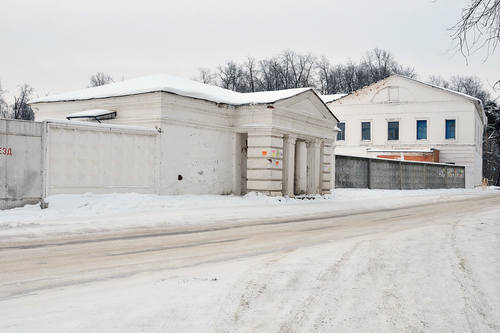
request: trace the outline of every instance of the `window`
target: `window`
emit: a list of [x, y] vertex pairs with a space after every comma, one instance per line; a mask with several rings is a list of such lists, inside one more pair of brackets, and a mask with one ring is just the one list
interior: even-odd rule
[[341, 131], [337, 132], [337, 141], [344, 141], [345, 139], [345, 122], [339, 122], [337, 125], [337, 126], [340, 130]]
[[389, 122], [388, 123], [388, 140], [399, 140], [399, 121], [391, 121]]
[[417, 120], [416, 126], [417, 134], [417, 140], [426, 140], [427, 138], [427, 120]]
[[399, 92], [399, 87], [389, 87], [388, 90], [388, 101], [393, 102], [398, 102], [400, 101]]
[[454, 119], [447, 119], [445, 122], [446, 127], [445, 136], [446, 139], [455, 139], [456, 137], [456, 120]]
[[370, 141], [371, 139], [371, 122], [361, 122], [361, 126], [362, 138], [363, 141]]

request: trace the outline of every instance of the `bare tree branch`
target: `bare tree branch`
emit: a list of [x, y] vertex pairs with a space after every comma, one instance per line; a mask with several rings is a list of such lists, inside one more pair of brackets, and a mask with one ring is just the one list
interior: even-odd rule
[[466, 59], [473, 53], [486, 46], [486, 58], [493, 54], [500, 41], [500, 0], [471, 0], [469, 5], [463, 9], [460, 19], [454, 26], [450, 28], [452, 40], [455, 42], [458, 49]]

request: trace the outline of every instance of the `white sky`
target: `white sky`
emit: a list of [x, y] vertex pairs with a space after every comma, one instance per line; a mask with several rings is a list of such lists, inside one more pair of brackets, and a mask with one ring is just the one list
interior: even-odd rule
[[452, 46], [447, 28], [454, 24], [467, 0], [400, 0], [364, 1], [314, 0], [304, 1], [246, 0], [163, 1], [49, 0], [0, 0], [0, 80], [2, 87], [12, 94], [22, 82], [34, 87], [38, 95], [62, 92], [86, 87], [92, 74], [100, 70], [110, 74], [117, 80], [158, 73], [166, 73], [188, 78], [194, 77], [200, 67], [212, 68], [230, 59], [241, 60], [247, 56], [258, 58], [268, 57], [287, 49], [327, 56], [335, 63], [360, 58], [366, 50], [378, 47], [390, 50], [401, 64], [415, 66], [421, 80], [425, 81], [431, 73], [448, 77], [455, 74], [479, 76], [486, 84], [491, 84], [500, 78], [500, 50], [484, 63], [484, 52], [472, 58], [467, 66], [462, 56], [449, 51]]

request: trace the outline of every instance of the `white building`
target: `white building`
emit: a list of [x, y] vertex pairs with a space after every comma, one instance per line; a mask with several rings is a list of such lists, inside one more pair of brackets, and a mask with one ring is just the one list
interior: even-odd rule
[[409, 160], [440, 162], [466, 166], [466, 187], [471, 187], [480, 184], [482, 176], [482, 146], [483, 130], [486, 123], [486, 117], [480, 100], [467, 95], [398, 75], [394, 75], [345, 96], [325, 96], [324, 100], [340, 121], [338, 126], [342, 132], [338, 133], [335, 154], [368, 157], [395, 158]]
[[[102, 160], [119, 147], [121, 155], [144, 149], [145, 138], [138, 145], [135, 137], [129, 140], [124, 149], [117, 129], [104, 127], [110, 124], [130, 125], [157, 129], [159, 139], [148, 139], [151, 145], [157, 145], [156, 154], [136, 168], [157, 168], [148, 181], [155, 184], [141, 187], [141, 178], [133, 175], [135, 189], [152, 189], [159, 194], [238, 194], [254, 191], [277, 195], [328, 193], [332, 187], [334, 160], [332, 152], [336, 134], [337, 119], [314, 91], [308, 88], [269, 92], [239, 93], [213, 86], [165, 75], [155, 75], [67, 93], [35, 99], [30, 103], [35, 112], [36, 121], [52, 120], [63, 121], [58, 127], [63, 127], [66, 119], [82, 128], [76, 131], [69, 128], [57, 137], [47, 138], [53, 147], [48, 161], [52, 176], [47, 180], [50, 194], [64, 191], [68, 193], [130, 191], [127, 178], [132, 172], [133, 157], [128, 161], [129, 165], [108, 165], [108, 169], [99, 162], [89, 165], [88, 161]], [[92, 133], [83, 134], [82, 120], [95, 123], [101, 122], [104, 130], [97, 136], [94, 123]], [[114, 139], [106, 137], [106, 130], [118, 133]], [[116, 177], [120, 182], [106, 181], [110, 177]], [[55, 169], [61, 165], [65, 168], [59, 172]], [[109, 177], [102, 177], [104, 171]]]

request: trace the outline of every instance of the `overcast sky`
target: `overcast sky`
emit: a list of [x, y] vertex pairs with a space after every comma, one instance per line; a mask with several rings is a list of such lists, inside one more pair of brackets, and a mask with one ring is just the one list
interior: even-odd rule
[[98, 71], [106, 72], [118, 80], [158, 73], [166, 73], [188, 78], [194, 77], [200, 67], [214, 67], [229, 59], [241, 60], [248, 56], [259, 58], [269, 57], [287, 49], [327, 56], [334, 63], [343, 62], [350, 58], [357, 60], [369, 49], [377, 47], [391, 51], [400, 63], [415, 67], [420, 79], [425, 81], [431, 73], [447, 78], [455, 74], [479, 76], [486, 84], [491, 84], [500, 77], [500, 49], [483, 64], [484, 52], [470, 59], [468, 66], [462, 56], [449, 51], [452, 45], [447, 28], [454, 24], [467, 0], [422, 0], [414, 1], [398, 0], [364, 1], [314, 0], [302, 1], [246, 0], [163, 1], [49, 0], [0, 0], [0, 80], [2, 87], [10, 93], [15, 92], [19, 84], [27, 83], [34, 87], [37, 95], [86, 88], [91, 75]]

